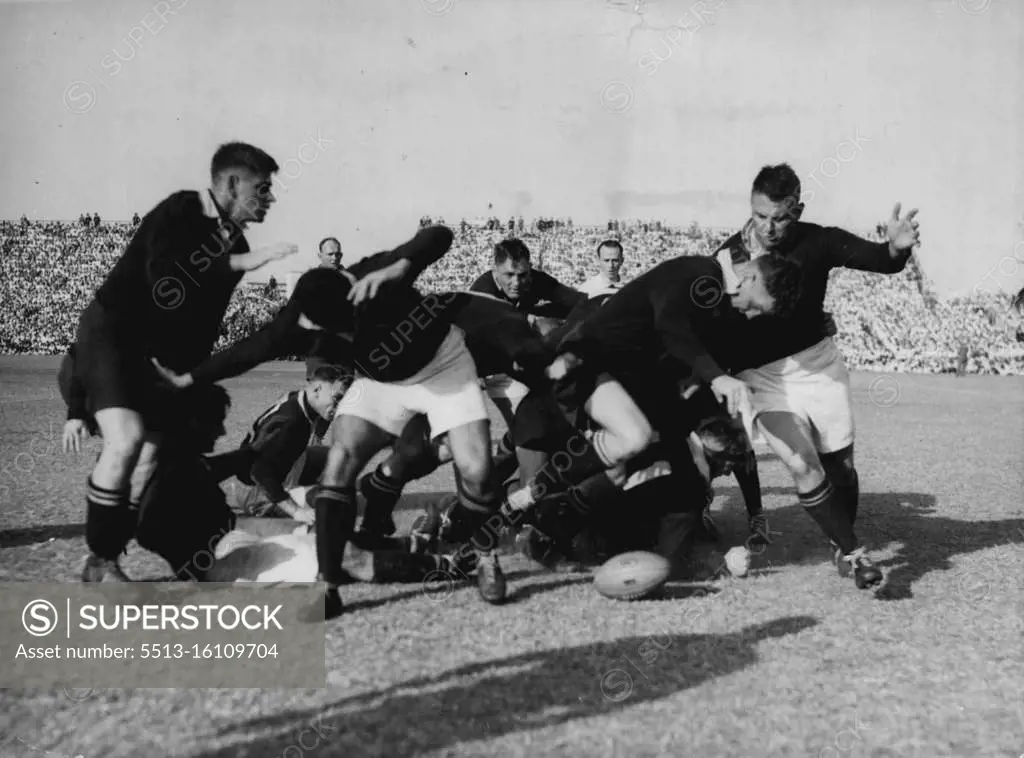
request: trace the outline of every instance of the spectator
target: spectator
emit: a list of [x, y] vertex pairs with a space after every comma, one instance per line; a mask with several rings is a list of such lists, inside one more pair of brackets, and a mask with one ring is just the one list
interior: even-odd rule
[[624, 258], [622, 243], [610, 238], [598, 244], [597, 251], [598, 264], [600, 269], [598, 273], [579, 286], [580, 290], [590, 298], [619, 289], [622, 285], [620, 273]]
[[319, 267], [326, 268], [330, 268], [341, 271], [345, 269], [341, 262], [343, 257], [341, 244], [337, 238], [333, 237], [326, 237], [319, 242], [318, 251]]

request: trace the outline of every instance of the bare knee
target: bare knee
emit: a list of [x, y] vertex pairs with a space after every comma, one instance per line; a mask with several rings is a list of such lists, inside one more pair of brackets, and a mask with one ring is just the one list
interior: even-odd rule
[[142, 450], [144, 439], [144, 430], [141, 425], [125, 424], [103, 432], [103, 447], [102, 456], [112, 463], [122, 464], [126, 467], [134, 466]]
[[650, 424], [644, 417], [638, 417], [629, 424], [614, 432], [621, 460], [626, 460], [642, 453], [653, 441], [654, 433]]
[[794, 453], [784, 461], [799, 491], [808, 491], [818, 486], [825, 478], [825, 473], [823, 467], [816, 457], [810, 457]]
[[471, 455], [459, 463], [459, 471], [464, 489], [471, 496], [480, 497], [487, 494], [491, 484], [490, 480], [491, 464], [490, 458], [486, 451], [481, 451], [480, 453]]
[[361, 468], [358, 462], [358, 451], [356, 445], [342, 440], [335, 439], [328, 451], [323, 474], [323, 484], [336, 487], [353, 486]]

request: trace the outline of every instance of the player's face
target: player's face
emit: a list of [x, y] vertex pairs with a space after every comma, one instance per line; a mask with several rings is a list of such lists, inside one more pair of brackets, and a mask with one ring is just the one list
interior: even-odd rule
[[775, 302], [765, 286], [763, 278], [758, 270], [750, 267], [740, 276], [737, 291], [730, 295], [732, 306], [749, 318], [770, 314], [774, 311]]
[[311, 405], [316, 413], [327, 420], [332, 417], [337, 406], [345, 392], [345, 384], [341, 381], [331, 383], [323, 380], [316, 380], [311, 383], [309, 395]]
[[517, 299], [524, 295], [529, 288], [531, 269], [531, 264], [527, 261], [514, 262], [510, 259], [506, 259], [503, 263], [494, 266], [494, 275], [498, 285], [505, 295], [512, 299]]
[[227, 210], [233, 221], [243, 226], [252, 223], [261, 223], [272, 205], [276, 200], [272, 190], [272, 177], [268, 174], [257, 174], [245, 169], [238, 169], [233, 171], [229, 179], [230, 200], [231, 208]]
[[337, 269], [341, 267], [342, 255], [342, 250], [340, 244], [332, 240], [325, 242], [319, 253], [319, 257], [323, 265]]
[[799, 217], [802, 210], [802, 206], [797, 198], [787, 198], [780, 201], [773, 201], [765, 195], [760, 193], [754, 193], [751, 200], [752, 212], [755, 233], [759, 241], [766, 249], [771, 250], [777, 248], [783, 241], [794, 223]]
[[623, 257], [622, 253], [617, 247], [609, 246], [603, 246], [599, 251], [599, 259], [601, 270], [608, 278], [612, 282], [618, 282], [620, 278], [620, 272], [623, 262]]

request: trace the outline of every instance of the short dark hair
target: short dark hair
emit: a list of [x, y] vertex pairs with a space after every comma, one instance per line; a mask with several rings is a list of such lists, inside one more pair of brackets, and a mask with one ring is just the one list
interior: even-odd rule
[[321, 240], [318, 246], [318, 251], [321, 252], [324, 245], [329, 242], [335, 242], [341, 249], [341, 243], [337, 238], [332, 236], [328, 236]]
[[517, 238], [509, 238], [496, 244], [494, 248], [493, 260], [495, 265], [499, 265], [510, 259], [514, 263], [518, 263], [523, 261], [530, 262], [530, 251], [526, 244], [521, 240]]
[[765, 165], [759, 172], [755, 178], [752, 187], [752, 194], [763, 194], [775, 203], [794, 197], [799, 199], [801, 192], [801, 183], [795, 171], [786, 163], [775, 165]]
[[753, 264], [758, 267], [762, 275], [767, 292], [773, 298], [775, 305], [772, 315], [782, 318], [793, 316], [802, 293], [802, 272], [800, 266], [791, 260], [780, 255], [770, 253], [761, 256], [753, 260]]
[[275, 160], [263, 150], [247, 143], [239, 142], [232, 142], [221, 145], [214, 154], [211, 163], [211, 176], [215, 178], [225, 171], [235, 168], [245, 168], [259, 175], [268, 175], [278, 171], [279, 167]]
[[221, 385], [209, 383], [196, 383], [174, 394], [169, 404], [173, 410], [168, 416], [169, 420], [168, 436], [179, 440], [183, 443], [187, 443], [194, 428], [213, 429], [223, 424], [231, 404], [230, 395]]
[[1017, 311], [1024, 315], [1024, 286], [1018, 292], [1013, 299], [1012, 303], [1012, 307]]
[[620, 255], [624, 255], [624, 249], [621, 243], [615, 239], [606, 239], [598, 244], [595, 250], [595, 254], [600, 255], [600, 250], [604, 247], [613, 247], [618, 249]]
[[746, 433], [742, 423], [737, 421], [726, 415], [717, 415], [703, 420], [699, 423], [696, 433], [701, 442], [702, 447], [706, 457], [710, 460], [735, 463], [743, 459], [748, 449]]
[[351, 282], [341, 273], [331, 268], [320, 267], [309, 270], [300, 277], [291, 296], [288, 307], [292, 307], [305, 316], [316, 325], [331, 332], [344, 331], [352, 327], [352, 309], [345, 300], [351, 288]]
[[328, 363], [321, 363], [310, 368], [307, 374], [307, 381], [324, 381], [332, 383], [349, 377], [353, 374], [344, 367]]

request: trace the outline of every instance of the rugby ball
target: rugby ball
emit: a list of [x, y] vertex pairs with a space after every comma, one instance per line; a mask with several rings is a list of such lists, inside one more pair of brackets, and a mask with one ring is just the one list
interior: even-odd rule
[[671, 573], [671, 563], [665, 558], [652, 552], [642, 551], [632, 551], [615, 556], [603, 564], [596, 572], [594, 578], [594, 587], [603, 596], [618, 600], [636, 600], [649, 596], [665, 584]]

